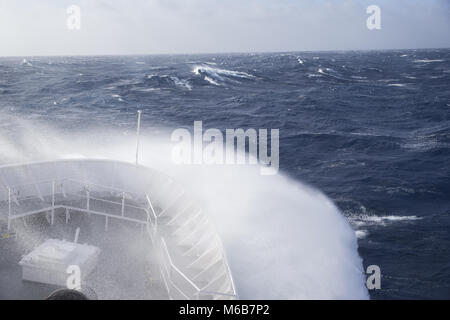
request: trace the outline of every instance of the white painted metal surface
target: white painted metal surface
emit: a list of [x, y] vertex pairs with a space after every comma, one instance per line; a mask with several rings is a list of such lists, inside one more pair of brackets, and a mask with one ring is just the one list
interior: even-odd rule
[[73, 243], [56, 239], [49, 239], [47, 240], [21, 259], [19, 263], [22, 267], [22, 276], [23, 280], [62, 286], [66, 286], [66, 281], [68, 277], [67, 271], [69, 266], [77, 266], [81, 271], [80, 275], [83, 279], [90, 274], [96, 266], [100, 249], [94, 246]]

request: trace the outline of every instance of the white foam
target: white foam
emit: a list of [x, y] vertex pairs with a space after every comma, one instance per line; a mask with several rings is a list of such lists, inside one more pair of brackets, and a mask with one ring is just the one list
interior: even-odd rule
[[[200, 168], [196, 170], [190, 169], [189, 178], [193, 186], [190, 190], [201, 190], [200, 197], [213, 216], [224, 244], [240, 297], [246, 299], [328, 299], [367, 298], [361, 266], [361, 261], [357, 254], [356, 235], [334, 204], [321, 193], [281, 175], [268, 177], [259, 175], [256, 168]], [[201, 183], [193, 177], [202, 177]]]
[[27, 60], [28, 59], [23, 59], [22, 63], [20, 64], [23, 65], [28, 66], [32, 66], [32, 63]]
[[391, 215], [389, 216], [368, 216], [366, 217], [366, 221], [372, 221], [376, 222], [387, 221], [397, 221], [414, 220], [418, 220], [423, 219], [416, 216], [395, 216]]
[[392, 215], [380, 216], [365, 214], [358, 215], [350, 215], [348, 218], [351, 224], [357, 227], [365, 226], [370, 225], [378, 225], [385, 226], [389, 223], [401, 222], [410, 221], [421, 220], [422, 218], [414, 215], [412, 216], [396, 216]]
[[208, 82], [214, 85], [218, 86], [221, 85], [209, 77], [207, 76], [206, 75], [204, 79]]
[[392, 84], [388, 84], [388, 86], [399, 87], [405, 87], [406, 85], [407, 84], [397, 83], [390, 83]]
[[116, 99], [121, 102], [123, 102], [124, 101], [120, 95], [116, 94], [112, 94], [112, 97]]
[[355, 232], [355, 236], [356, 235], [358, 239], [363, 239], [367, 237], [368, 233], [368, 231], [366, 230], [356, 230]]
[[170, 77], [175, 84], [177, 86], [187, 88], [188, 90], [192, 90], [192, 87], [187, 80], [182, 80], [177, 77], [172, 76]]
[[420, 60], [415, 60], [412, 62], [417, 63], [429, 63], [438, 62], [442, 62], [445, 60], [441, 59], [418, 59]]
[[181, 79], [175, 76], [163, 75], [160, 76], [155, 74], [149, 74], [151, 75], [147, 75], [147, 79], [157, 78], [158, 77], [162, 79], [170, 79], [170, 81], [174, 83], [176, 86], [186, 88], [189, 90], [192, 90], [192, 87], [188, 81], [188, 80]]
[[205, 80], [214, 85], [219, 85], [219, 82], [224, 82], [228, 79], [233, 81], [233, 78], [250, 79], [255, 79], [254, 76], [245, 72], [237, 71], [230, 70], [217, 68], [206, 65], [198, 65], [193, 68], [192, 72], [198, 76], [203, 76]]

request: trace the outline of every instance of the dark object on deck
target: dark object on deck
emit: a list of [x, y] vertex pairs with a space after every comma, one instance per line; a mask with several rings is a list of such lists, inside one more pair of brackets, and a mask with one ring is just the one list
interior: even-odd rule
[[86, 295], [76, 290], [62, 289], [60, 289], [55, 291], [45, 300], [89, 300]]

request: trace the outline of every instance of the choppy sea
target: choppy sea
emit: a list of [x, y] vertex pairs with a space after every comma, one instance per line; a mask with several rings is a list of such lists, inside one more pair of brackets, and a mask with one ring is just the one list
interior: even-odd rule
[[204, 128], [275, 128], [280, 130], [280, 171], [318, 188], [334, 201], [355, 230], [364, 267], [375, 264], [380, 266], [382, 273], [382, 289], [369, 291], [372, 299], [437, 298], [450, 298], [450, 49], [427, 50], [264, 53], [244, 54], [194, 55], [0, 58], [0, 127], [11, 133], [18, 129], [7, 120], [11, 113], [31, 121], [52, 123], [65, 130], [95, 126], [100, 123], [126, 131], [134, 131], [136, 110], [142, 109], [145, 125], [153, 127], [189, 127], [197, 120], [202, 120]]

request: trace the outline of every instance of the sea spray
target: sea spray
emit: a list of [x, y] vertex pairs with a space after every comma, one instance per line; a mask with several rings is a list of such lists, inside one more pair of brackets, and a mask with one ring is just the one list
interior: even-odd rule
[[[275, 299], [288, 298], [317, 299], [356, 299], [368, 297], [361, 260], [357, 252], [357, 240], [354, 232], [334, 204], [323, 194], [282, 174], [262, 177], [257, 166], [241, 165], [216, 166], [200, 165], [175, 165], [170, 161], [171, 144], [168, 132], [157, 136], [144, 133], [141, 139], [142, 163], [168, 173], [185, 186], [190, 193], [210, 214], [222, 239], [240, 298], [249, 299]], [[67, 158], [75, 154], [79, 157], [116, 159], [133, 162], [134, 158], [135, 136], [127, 135], [110, 128], [99, 128], [81, 131], [73, 130], [63, 132], [47, 126], [39, 126], [23, 122], [20, 143], [3, 138], [0, 148], [7, 147], [2, 153], [8, 152], [20, 161], [42, 160]], [[13, 157], [7, 157], [9, 162], [13, 161]]]

